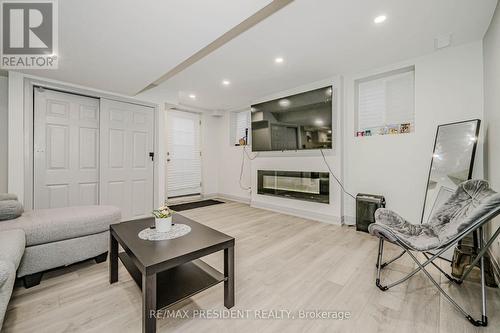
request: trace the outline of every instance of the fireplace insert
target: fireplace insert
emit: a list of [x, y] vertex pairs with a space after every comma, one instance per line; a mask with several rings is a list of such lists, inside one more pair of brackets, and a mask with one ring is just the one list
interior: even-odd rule
[[325, 172], [280, 171], [258, 170], [258, 189], [257, 193], [263, 195], [270, 195], [293, 199], [329, 204], [329, 173]]

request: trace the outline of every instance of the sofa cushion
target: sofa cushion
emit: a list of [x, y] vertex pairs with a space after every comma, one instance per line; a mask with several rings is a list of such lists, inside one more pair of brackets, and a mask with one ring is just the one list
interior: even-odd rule
[[16, 268], [18, 267], [24, 252], [26, 243], [25, 238], [25, 232], [21, 229], [11, 229], [13, 230], [0, 231], [0, 260], [8, 261], [12, 263]]
[[14, 220], [4, 221], [0, 223], [0, 231], [9, 229], [20, 228], [24, 230], [26, 234], [26, 246], [31, 246], [53, 242], [95, 234], [109, 230], [109, 225], [120, 221], [121, 213], [118, 208], [110, 206], [79, 206], [77, 207], [71, 207], [35, 210], [26, 212], [20, 217]]
[[5, 220], [9, 220], [17, 218], [22, 215], [23, 211], [24, 211], [23, 208], [22, 204], [18, 201], [14, 200], [0, 200], [0, 221]]
[[8, 261], [0, 261], [0, 275], [7, 277], [4, 282], [0, 286], [0, 331], [2, 331], [2, 325], [9, 301], [10, 300], [16, 276], [16, 269], [12, 263]]
[[16, 200], [16, 201], [18, 200], [17, 195], [10, 193], [0, 193], [0, 201], [7, 200]]
[[13, 265], [13, 264], [9, 262], [4, 260], [0, 260], [0, 288], [2, 287], [7, 280], [9, 276], [11, 273], [11, 268]]

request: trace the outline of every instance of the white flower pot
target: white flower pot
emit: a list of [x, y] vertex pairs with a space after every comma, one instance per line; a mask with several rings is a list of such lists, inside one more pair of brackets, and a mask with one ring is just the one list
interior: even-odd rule
[[155, 227], [157, 232], [167, 232], [171, 229], [172, 225], [172, 216], [165, 218], [155, 218]]

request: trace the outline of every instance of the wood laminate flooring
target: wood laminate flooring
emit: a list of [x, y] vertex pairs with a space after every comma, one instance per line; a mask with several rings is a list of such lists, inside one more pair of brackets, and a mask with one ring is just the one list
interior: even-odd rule
[[[202, 310], [223, 311], [223, 286], [220, 284], [172, 307], [180, 317], [185, 309], [191, 318], [168, 318], [158, 320], [158, 332], [417, 332], [500, 332], [500, 290], [488, 288], [488, 305], [489, 325], [486, 329], [473, 327], [443, 298], [421, 272], [407, 282], [383, 293], [374, 284], [378, 240], [368, 234], [357, 232], [351, 227], [326, 224], [250, 207], [244, 204], [229, 202], [225, 204], [184, 211], [184, 215], [236, 238], [236, 304], [233, 310], [248, 310], [249, 318], [221, 319], [192, 318], [194, 311]], [[120, 262], [119, 283], [108, 285], [108, 263], [96, 264], [90, 261], [47, 273], [39, 286], [27, 290], [18, 284], [14, 291], [4, 323], [4, 332], [141, 332], [141, 292]], [[432, 267], [428, 268], [445, 289], [478, 318], [480, 314], [480, 292], [478, 283], [465, 282], [462, 286], [451, 285]], [[352, 318], [344, 320], [322, 319], [258, 319], [256, 315], [263, 317], [270, 310], [287, 310], [297, 317], [300, 311], [349, 311]], [[394, 280], [415, 268], [409, 257], [403, 257], [383, 271], [383, 281]], [[223, 271], [223, 253], [217, 253], [203, 259], [218, 270]], [[398, 253], [396, 247], [387, 244], [385, 259]], [[449, 271], [449, 263], [441, 262], [442, 267]]]

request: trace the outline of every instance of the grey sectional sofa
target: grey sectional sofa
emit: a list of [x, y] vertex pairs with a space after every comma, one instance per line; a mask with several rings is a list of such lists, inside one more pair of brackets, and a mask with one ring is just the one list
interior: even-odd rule
[[30, 287], [39, 283], [44, 271], [95, 257], [99, 260], [105, 260], [108, 249], [108, 241], [109, 225], [120, 221], [121, 213], [118, 208], [110, 206], [81, 206], [73, 207], [35, 210], [27, 212], [15, 219], [0, 222], [0, 232], [15, 229], [23, 229], [26, 235], [26, 248], [21, 262], [17, 272], [17, 277], [24, 278], [25, 286]]
[[16, 276], [23, 279], [25, 287], [29, 288], [40, 283], [43, 273], [48, 270], [93, 258], [98, 262], [106, 261], [108, 249], [109, 225], [120, 222], [121, 213], [118, 208], [110, 206], [82, 206], [74, 207], [36, 210], [23, 213], [20, 217], [15, 219], [0, 221], [0, 328], [13, 287]]

